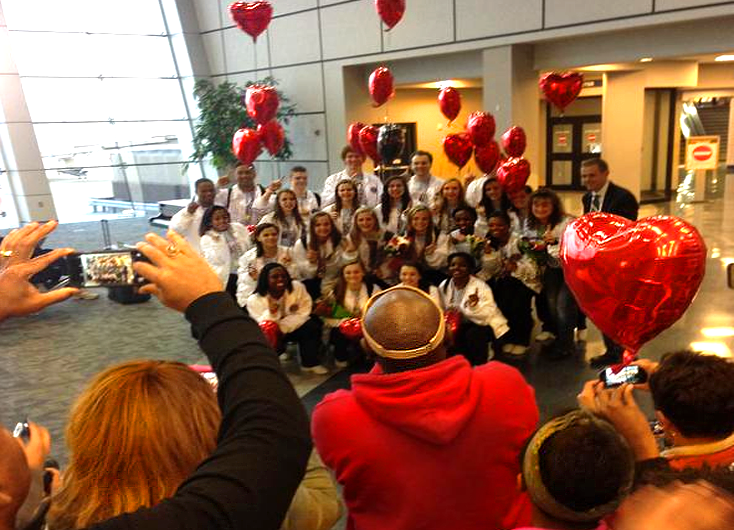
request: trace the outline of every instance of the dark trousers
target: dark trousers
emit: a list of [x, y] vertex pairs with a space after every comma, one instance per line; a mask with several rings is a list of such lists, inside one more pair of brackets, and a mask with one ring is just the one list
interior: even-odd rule
[[236, 274], [229, 274], [229, 275], [225, 290], [236, 300], [237, 285], [238, 275]]
[[[607, 354], [617, 357], [621, 361], [622, 356], [624, 349], [622, 346], [616, 343], [610, 338], [606, 335], [602, 334]], [[586, 329], [586, 315], [579, 310], [578, 315], [576, 328], [580, 329]]]
[[302, 282], [306, 288], [313, 301], [318, 300], [321, 296], [321, 290], [322, 278], [310, 278], [308, 279], [302, 280]]
[[615, 356], [620, 362], [622, 360], [622, 356], [624, 349], [622, 346], [614, 342], [612, 339], [605, 335], [603, 335], [603, 338], [606, 349], [606, 353], [611, 356]]
[[547, 300], [544, 290], [543, 292], [535, 294], [535, 304], [537, 316], [542, 325], [542, 331], [554, 333], [555, 335], [555, 331], [548, 306]]
[[285, 335], [284, 342], [295, 342], [298, 344], [302, 367], [312, 367], [319, 364], [319, 354], [321, 346], [321, 336], [323, 323], [319, 318], [312, 315], [301, 327]]
[[510, 330], [501, 338], [505, 343], [529, 346], [533, 325], [531, 303], [535, 292], [526, 286], [523, 282], [512, 276], [504, 276], [490, 280], [489, 284], [492, 289], [496, 304], [507, 320]]
[[484, 364], [488, 361], [488, 349], [489, 345], [494, 339], [494, 335], [490, 326], [480, 326], [466, 319], [463, 319], [454, 338], [454, 342], [449, 351], [450, 355], [462, 354], [474, 366]]
[[578, 306], [573, 295], [565, 282], [561, 268], [547, 267], [543, 278], [544, 292], [556, 339], [556, 345], [559, 349], [572, 350], [574, 346], [574, 331], [577, 321]]
[[364, 358], [364, 354], [361, 348], [358, 340], [353, 340], [349, 339], [342, 334], [338, 327], [333, 327], [330, 332], [330, 342], [334, 347], [334, 358], [340, 362], [356, 362], [361, 360]]

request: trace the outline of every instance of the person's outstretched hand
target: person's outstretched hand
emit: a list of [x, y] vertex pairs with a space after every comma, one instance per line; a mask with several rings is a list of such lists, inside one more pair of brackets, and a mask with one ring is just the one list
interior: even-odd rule
[[192, 302], [209, 293], [223, 291], [222, 283], [206, 261], [187, 243], [185, 239], [170, 229], [165, 240], [152, 232], [145, 236], [148, 243], [138, 243], [137, 247], [152, 263], [136, 262], [133, 266], [136, 272], [152, 283], [141, 286], [140, 292], [152, 294], [159, 298], [165, 305], [183, 313]]
[[30, 259], [38, 243], [57, 227], [58, 221], [50, 221], [44, 224], [32, 223], [12, 231], [4, 238], [0, 247], [0, 292], [2, 296], [0, 303], [0, 322], [10, 317], [26, 315], [37, 312], [50, 305], [66, 300], [79, 290], [73, 288], [64, 288], [44, 293], [40, 292], [30, 281], [31, 277], [44, 269], [56, 260], [73, 252], [71, 248], [57, 249], [38, 257]]

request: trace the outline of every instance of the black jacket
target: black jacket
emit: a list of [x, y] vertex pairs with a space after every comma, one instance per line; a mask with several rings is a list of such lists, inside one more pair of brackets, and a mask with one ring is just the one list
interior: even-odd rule
[[216, 449], [179, 488], [174, 496], [151, 508], [145, 508], [104, 521], [91, 527], [98, 530], [278, 530], [304, 474], [311, 447], [308, 417], [292, 386], [280, 368], [277, 356], [267, 344], [257, 324], [238, 307], [227, 293], [205, 294], [185, 311], [194, 333], [219, 379], [218, 397], [222, 418]]
[[[601, 207], [601, 211], [621, 216], [634, 221], [637, 220], [639, 207], [638, 201], [630, 191], [614, 184], [610, 181]], [[588, 213], [591, 208], [592, 193], [588, 192], [582, 197], [584, 213]]]

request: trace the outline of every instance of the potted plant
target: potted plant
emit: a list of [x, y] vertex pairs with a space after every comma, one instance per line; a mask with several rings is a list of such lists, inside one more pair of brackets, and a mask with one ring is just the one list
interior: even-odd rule
[[[247, 113], [243, 101], [245, 90], [252, 85], [262, 85], [277, 86], [277, 80], [269, 76], [261, 80], [247, 82], [244, 88], [230, 82], [215, 84], [208, 79], [198, 79], [195, 84], [194, 95], [198, 103], [200, 115], [194, 129], [193, 144], [194, 150], [184, 169], [192, 162], [197, 162], [209, 156], [212, 164], [221, 176], [238, 161], [232, 151], [232, 137], [239, 128], [254, 128], [258, 126]], [[291, 117], [295, 115], [295, 106], [281, 91], [277, 90], [280, 102], [276, 118], [284, 127], [289, 123]], [[291, 143], [286, 135], [284, 145], [275, 157], [279, 160], [288, 160], [292, 155]]]

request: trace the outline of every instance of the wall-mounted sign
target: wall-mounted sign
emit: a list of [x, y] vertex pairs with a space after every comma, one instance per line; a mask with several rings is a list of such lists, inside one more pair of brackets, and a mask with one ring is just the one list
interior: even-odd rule
[[686, 170], [712, 170], [717, 169], [719, 156], [720, 136], [692, 136], [687, 139], [686, 148]]

